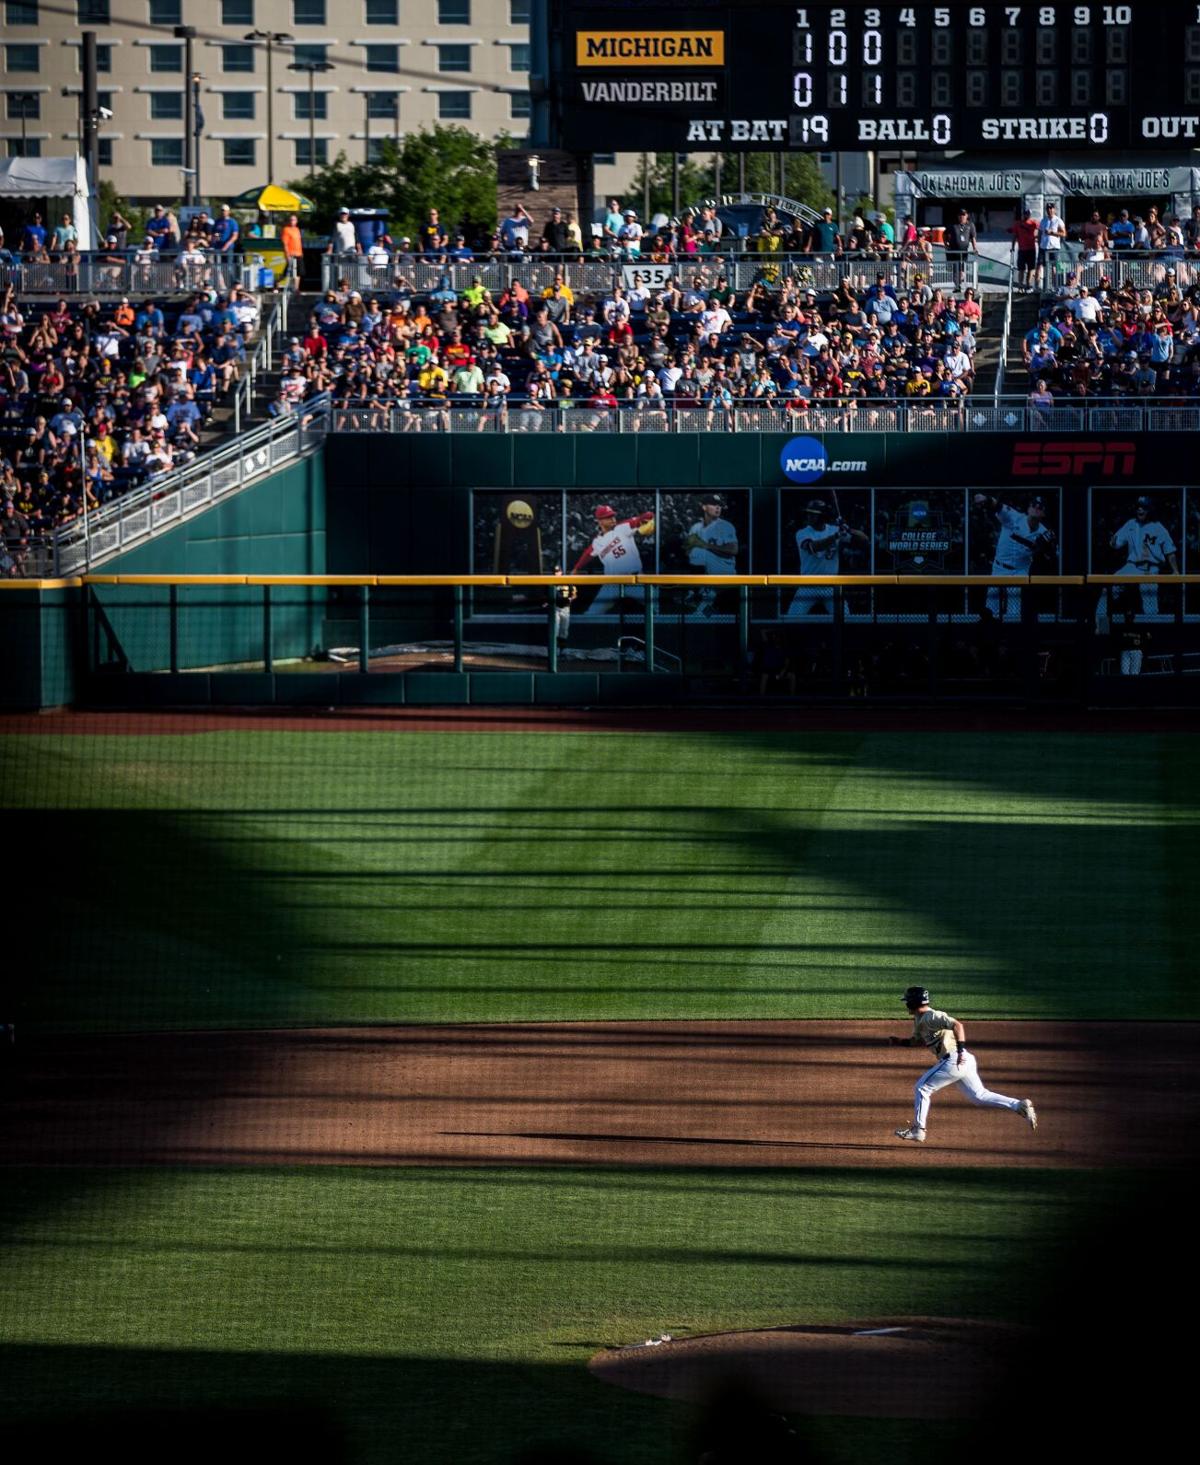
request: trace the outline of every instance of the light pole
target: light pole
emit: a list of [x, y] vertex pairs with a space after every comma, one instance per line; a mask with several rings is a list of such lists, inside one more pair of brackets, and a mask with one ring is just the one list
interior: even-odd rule
[[195, 159], [196, 137], [194, 103], [195, 94], [190, 81], [194, 70], [193, 45], [197, 32], [195, 26], [177, 25], [173, 31], [175, 37], [185, 41], [185, 54], [184, 69], [189, 81], [185, 89], [184, 128], [184, 179], [185, 205], [193, 205], [196, 200], [196, 178]]
[[289, 64], [289, 70], [308, 74], [308, 97], [310, 157], [309, 162], [309, 180], [315, 176], [315, 92], [314, 79], [316, 74], [334, 70], [333, 64], [325, 61], [301, 61]]
[[260, 41], [265, 43], [267, 80], [267, 161], [268, 185], [274, 181], [273, 157], [273, 78], [272, 55], [274, 46], [290, 45], [295, 38], [288, 33], [255, 29], [243, 37], [247, 41]]

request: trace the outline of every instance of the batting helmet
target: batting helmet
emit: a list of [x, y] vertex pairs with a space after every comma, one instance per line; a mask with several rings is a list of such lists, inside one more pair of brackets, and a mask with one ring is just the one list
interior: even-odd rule
[[1153, 499], [1147, 495], [1142, 495], [1136, 501], [1136, 508], [1140, 508], [1150, 512], [1154, 509]]
[[911, 1010], [926, 1004], [930, 1001], [929, 990], [921, 986], [909, 986], [902, 995], [902, 1000], [905, 1006]]
[[806, 507], [806, 513], [812, 515], [826, 515], [829, 505], [822, 499], [816, 498], [809, 501]]

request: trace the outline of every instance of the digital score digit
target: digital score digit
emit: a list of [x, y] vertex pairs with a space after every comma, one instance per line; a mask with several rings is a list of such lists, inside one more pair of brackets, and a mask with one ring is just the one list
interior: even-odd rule
[[801, 5], [792, 9], [792, 79], [789, 136], [794, 146], [814, 145], [811, 140], [847, 150], [885, 146], [935, 149], [1002, 148], [1029, 142], [1074, 148], [1125, 146], [1196, 137], [1200, 129], [1200, 5], [1133, 4]]

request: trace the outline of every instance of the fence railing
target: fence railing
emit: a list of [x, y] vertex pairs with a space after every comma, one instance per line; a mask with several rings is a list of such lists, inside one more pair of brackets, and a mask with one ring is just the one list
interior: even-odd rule
[[343, 286], [368, 293], [390, 293], [406, 286], [419, 294], [435, 290], [444, 275], [457, 292], [478, 281], [496, 295], [515, 279], [534, 294], [550, 288], [559, 273], [575, 293], [593, 294], [611, 289], [614, 283], [629, 284], [635, 271], [657, 287], [664, 269], [687, 289], [698, 275], [707, 289], [722, 275], [733, 290], [746, 291], [759, 279], [778, 284], [791, 275], [800, 286], [826, 291], [835, 289], [844, 278], [866, 287], [882, 274], [893, 287], [910, 288], [918, 272], [931, 287], [979, 286], [978, 261], [973, 255], [961, 268], [943, 258], [924, 260], [877, 259], [862, 255], [784, 255], [758, 253], [741, 255], [721, 254], [680, 257], [666, 266], [654, 265], [648, 256], [630, 260], [537, 254], [445, 263], [407, 255], [391, 256], [386, 262], [374, 263], [365, 255], [339, 254], [322, 256], [322, 290]]
[[133, 253], [113, 253], [95, 252], [41, 263], [12, 255], [10, 263], [0, 261], [0, 289], [12, 284], [19, 298], [34, 296], [158, 296], [181, 295], [211, 287], [224, 292], [237, 285], [256, 291], [260, 288], [258, 263], [248, 261], [244, 255], [205, 251], [202, 260], [182, 255], [155, 256], [146, 260]]
[[793, 406], [738, 401], [732, 406], [686, 405], [642, 399], [616, 406], [590, 406], [584, 401], [544, 405], [521, 398], [496, 411], [479, 402], [409, 399], [397, 404], [333, 408], [327, 422], [331, 432], [538, 433], [796, 433], [815, 434], [905, 432], [956, 433], [1131, 432], [1200, 432], [1200, 404], [1158, 404], [1126, 399], [1094, 399], [1048, 407], [1031, 404], [1026, 397], [1008, 396], [994, 399], [884, 403], [856, 399], [844, 405], [814, 403], [799, 411]]
[[54, 542], [54, 574], [71, 575], [96, 564], [207, 508], [210, 504], [285, 463], [316, 449], [324, 439], [329, 408], [327, 396], [303, 404], [295, 413], [276, 418], [182, 468], [149, 480], [145, 485], [56, 531]]
[[1173, 271], [1182, 292], [1200, 279], [1200, 255], [1177, 249], [1148, 252], [1120, 249], [1110, 252], [1110, 257], [1102, 260], [1089, 259], [1080, 245], [1070, 245], [1062, 251], [1053, 274], [1060, 283], [1068, 272], [1076, 274], [1076, 282], [1095, 289], [1105, 277], [1115, 285], [1127, 282], [1139, 289], [1153, 288], [1166, 280], [1168, 270]]
[[246, 365], [246, 369], [234, 393], [233, 403], [235, 432], [241, 432], [244, 421], [252, 415], [255, 395], [260, 376], [272, 371], [278, 337], [286, 328], [289, 300], [289, 292], [285, 286], [273, 302], [263, 322], [253, 351]]

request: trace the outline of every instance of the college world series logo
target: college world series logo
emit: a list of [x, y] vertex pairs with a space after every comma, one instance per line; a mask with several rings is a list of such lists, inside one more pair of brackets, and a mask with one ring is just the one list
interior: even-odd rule
[[811, 484], [823, 477], [826, 472], [866, 472], [866, 460], [828, 460], [824, 446], [819, 439], [807, 436], [799, 436], [790, 440], [781, 451], [780, 459], [782, 471], [790, 481], [799, 484]]

